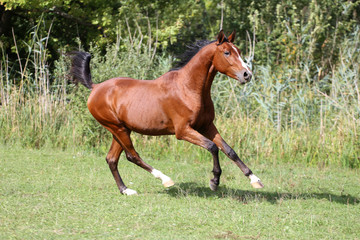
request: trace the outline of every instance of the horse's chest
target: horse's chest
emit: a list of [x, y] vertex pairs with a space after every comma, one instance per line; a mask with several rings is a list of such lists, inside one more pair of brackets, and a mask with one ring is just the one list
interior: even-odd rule
[[213, 122], [215, 116], [214, 111], [214, 107], [212, 102], [203, 102], [196, 110], [198, 111], [194, 111], [193, 118], [191, 122], [191, 126], [195, 129], [200, 129], [204, 127], [204, 126], [208, 126], [209, 124]]

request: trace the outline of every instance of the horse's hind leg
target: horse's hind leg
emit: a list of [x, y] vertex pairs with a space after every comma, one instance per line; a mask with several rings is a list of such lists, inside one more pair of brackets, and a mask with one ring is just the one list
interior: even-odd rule
[[118, 187], [121, 193], [126, 195], [130, 195], [137, 194], [137, 192], [133, 190], [126, 187], [121, 178], [118, 171], [118, 161], [123, 149], [119, 143], [113, 137], [113, 140], [109, 151], [106, 157], [106, 160], [112, 173]]
[[127, 159], [131, 162], [139, 166], [144, 169], [150, 173], [155, 177], [161, 180], [163, 185], [166, 187], [170, 187], [170, 186], [174, 185], [174, 182], [167, 176], [160, 171], [155, 169], [151, 166], [144, 162], [139, 155], [135, 150], [130, 137], [130, 130], [127, 130], [129, 129], [123, 127], [118, 129], [114, 131], [114, 134], [121, 145], [125, 151]]

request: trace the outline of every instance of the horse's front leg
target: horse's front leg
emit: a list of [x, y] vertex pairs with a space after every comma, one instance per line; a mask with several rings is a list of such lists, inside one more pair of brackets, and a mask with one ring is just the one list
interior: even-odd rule
[[213, 158], [213, 163], [214, 165], [213, 170], [214, 178], [210, 180], [210, 187], [213, 191], [217, 190], [217, 188], [220, 182], [221, 169], [220, 167], [218, 153], [218, 148], [215, 143], [210, 140], [189, 126], [187, 126], [180, 129], [177, 129], [176, 134], [177, 139], [181, 140], [185, 140], [189, 142], [197, 145], [202, 147], [206, 149], [212, 154]]
[[221, 151], [225, 153], [227, 157], [234, 161], [237, 166], [241, 169], [245, 176], [247, 176], [250, 180], [251, 185], [255, 188], [263, 188], [264, 186], [258, 177], [254, 175], [250, 169], [243, 163], [236, 153], [224, 140], [221, 136], [213, 123], [202, 133], [208, 138], [214, 142]]

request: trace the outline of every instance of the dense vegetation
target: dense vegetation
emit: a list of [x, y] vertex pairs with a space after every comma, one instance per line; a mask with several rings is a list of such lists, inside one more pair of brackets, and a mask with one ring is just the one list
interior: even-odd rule
[[[175, 55], [184, 51], [186, 45], [197, 39], [212, 39], [219, 30], [222, 11], [224, 17], [223, 28], [228, 32], [235, 28], [239, 37], [236, 43], [243, 51], [243, 55], [253, 70], [256, 79], [243, 87], [233, 80], [219, 74], [213, 85], [213, 96], [218, 116], [216, 121], [224, 136], [243, 155], [254, 160], [301, 162], [313, 164], [333, 164], [354, 167], [360, 167], [360, 94], [359, 90], [360, 56], [360, 1], [318, 1], [314, 0], [288, 1], [258, 1], [248, 0], [239, 2], [234, 0], [216, 1], [103, 1], [11, 0], [1, 3], [0, 12], [1, 16], [0, 113], [0, 139], [5, 145], [18, 144], [27, 147], [38, 148], [46, 146], [66, 149], [73, 146], [93, 148], [106, 153], [110, 141], [109, 134], [92, 119], [86, 108], [88, 89], [71, 85], [68, 75], [68, 60], [64, 53], [79, 48], [92, 52], [92, 72], [94, 80], [99, 82], [115, 76], [127, 76], [143, 79], [153, 79], [170, 69]], [[150, 138], [135, 135], [135, 145], [160, 148], [159, 142], [179, 148], [185, 147], [170, 137], [154, 140]]]
[[[104, 51], [108, 44], [118, 44], [120, 50], [126, 50], [125, 42], [120, 41], [122, 37], [139, 38], [141, 42], [159, 50], [178, 54], [183, 52], [184, 46], [195, 39], [206, 39], [213, 38], [218, 32], [223, 12], [223, 28], [229, 32], [235, 29], [240, 37], [239, 43], [245, 54], [251, 56], [254, 64], [267, 65], [289, 65], [299, 67], [305, 63], [310, 62], [313, 70], [311, 76], [314, 80], [325, 77], [339, 60], [339, 49], [345, 39], [358, 28], [360, 20], [360, 2], [353, 0], [344, 1], [338, 0], [319, 0], [281, 1], [277, 0], [263, 1], [246, 0], [242, 1], [232, 0], [212, 0], [190, 1], [159, 0], [155, 1], [133, 0], [111, 1], [91, 0], [62, 1], [56, 0], [8, 0], [1, 1], [0, 10], [1, 17], [0, 28], [1, 40], [7, 53], [15, 53], [12, 31], [17, 39], [18, 49], [22, 55], [28, 52], [36, 32], [44, 37], [51, 31], [51, 36], [47, 41], [48, 57], [55, 61], [59, 56], [59, 49], [67, 46], [71, 48], [76, 47], [79, 39], [87, 50], [92, 42]], [[251, 47], [252, 41], [256, 41], [256, 46]]]

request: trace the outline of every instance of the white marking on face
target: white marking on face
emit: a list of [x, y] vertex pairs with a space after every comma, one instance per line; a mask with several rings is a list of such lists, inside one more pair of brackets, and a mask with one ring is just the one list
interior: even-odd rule
[[169, 177], [165, 175], [160, 171], [155, 169], [153, 169], [151, 173], [155, 178], [157, 178], [161, 179], [163, 184], [169, 181], [171, 181], [170, 177]]
[[243, 67], [244, 68], [249, 72], [251, 72], [248, 67], [247, 65], [242, 59], [236, 48], [233, 46], [232, 47], [237, 54], [238, 56], [239, 61], [240, 59], [241, 64]]

